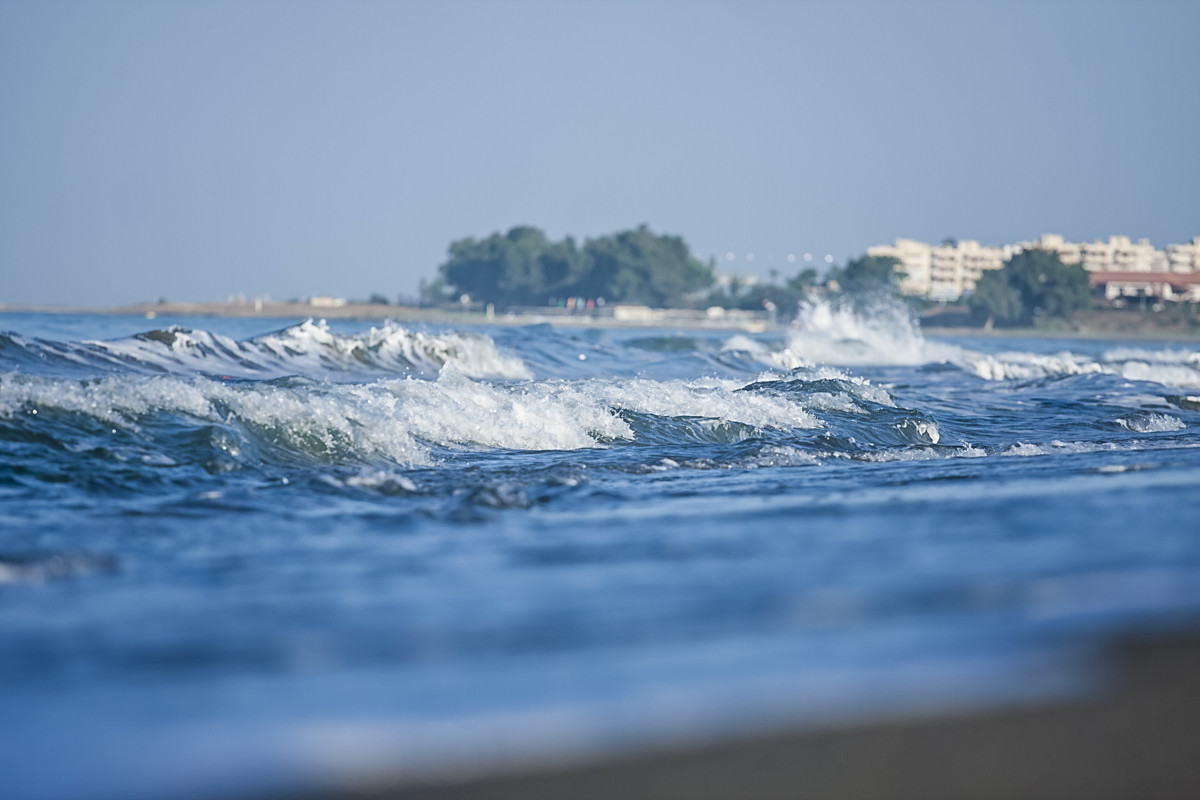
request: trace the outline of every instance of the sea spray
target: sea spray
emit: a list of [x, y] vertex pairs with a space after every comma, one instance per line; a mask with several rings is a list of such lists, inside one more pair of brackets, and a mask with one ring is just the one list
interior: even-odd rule
[[912, 365], [943, 361], [957, 357], [961, 351], [956, 347], [926, 340], [922, 334], [914, 311], [899, 299], [882, 296], [863, 301], [831, 300], [823, 298], [804, 301], [782, 348], [770, 348], [762, 342], [743, 335], [733, 337], [725, 343], [724, 349], [750, 354], [764, 363], [783, 369], [817, 365]]
[[880, 297], [864, 302], [830, 301], [824, 299], [802, 303], [797, 316], [796, 329], [790, 334], [785, 356], [805, 363], [862, 364], [918, 364], [941, 358], [943, 348], [925, 341], [912, 309], [895, 298]]

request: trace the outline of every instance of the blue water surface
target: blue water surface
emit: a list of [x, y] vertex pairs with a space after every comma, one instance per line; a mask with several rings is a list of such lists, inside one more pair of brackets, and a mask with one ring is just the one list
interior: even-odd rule
[[926, 338], [904, 314], [810, 307], [797, 330], [746, 332], [498, 325], [474, 328], [338, 321], [0, 314], [0, 686], [0, 796], [11, 798], [233, 797], [335, 786], [372, 776], [421, 777], [532, 760], [597, 755], [781, 724], [802, 725], [898, 710], [1014, 702], [1094, 688], [1105, 676], [1088, 668], [1090, 652], [1114, 637], [1190, 624], [1200, 607], [1200, 356], [1194, 343]]

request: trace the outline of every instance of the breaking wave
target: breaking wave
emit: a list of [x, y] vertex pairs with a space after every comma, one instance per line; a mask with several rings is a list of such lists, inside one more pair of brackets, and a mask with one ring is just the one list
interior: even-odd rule
[[814, 365], [871, 366], [909, 366], [939, 364], [965, 371], [987, 381], [1019, 381], [1092, 374], [1107, 374], [1133, 381], [1142, 381], [1182, 387], [1200, 387], [1200, 352], [1179, 349], [1113, 348], [1094, 356], [1065, 351], [1054, 354], [1014, 351], [992, 354], [945, 342], [926, 340], [911, 309], [898, 300], [881, 298], [867, 305], [816, 301], [802, 305], [797, 321], [798, 329], [791, 331], [781, 347], [743, 335], [733, 336], [723, 344], [722, 351], [743, 354], [764, 365], [784, 370]]
[[[603, 378], [502, 382], [475, 379], [448, 363], [433, 381], [410, 377], [355, 384], [314, 381], [295, 377], [255, 381], [167, 375], [113, 375], [82, 380], [11, 373], [0, 375], [0, 423], [27, 436], [48, 437], [66, 447], [101, 448], [141, 462], [190, 460], [219, 471], [250, 464], [305, 462], [357, 464], [430, 465], [446, 450], [567, 451], [631, 443], [688, 445], [762, 440], [775, 446], [856, 452], [866, 448], [937, 444], [938, 425], [921, 412], [899, 408], [887, 392], [867, 381], [825, 369], [763, 375], [751, 382], [731, 379], [654, 380], [646, 378]], [[189, 453], [175, 440], [181, 427], [205, 434], [191, 440], [198, 451]]]
[[1173, 432], [1185, 429], [1187, 425], [1177, 417], [1169, 414], [1145, 411], [1139, 411], [1116, 420], [1116, 424], [1130, 431], [1141, 433]]
[[1151, 382], [1170, 386], [1191, 387], [1200, 385], [1200, 354], [1189, 354], [1192, 358], [1182, 358], [1176, 361], [1145, 358], [1145, 353], [1138, 351], [1108, 351], [1099, 360], [1067, 352], [1050, 355], [1010, 352], [994, 355], [975, 354], [964, 351], [962, 363], [967, 370], [979, 377], [991, 381], [1022, 380], [1092, 374], [1113, 375], [1127, 380]]
[[[1052, 434], [1016, 442], [1005, 426], [1020, 423], [1019, 411], [1001, 423], [957, 408], [898, 399], [892, 386], [850, 373], [851, 365], [936, 365], [990, 382], [1012, 382], [1014, 390], [1036, 379], [1098, 374], [1181, 387], [1200, 386], [1200, 354], [1185, 350], [1113, 348], [1098, 356], [1020, 352], [984, 353], [952, 344], [926, 341], [910, 312], [897, 302], [867, 308], [815, 303], [805, 306], [800, 329], [780, 337], [643, 336], [622, 341], [548, 329], [505, 329], [494, 339], [481, 333], [413, 331], [391, 322], [356, 333], [335, 332], [323, 322], [309, 321], [242, 341], [212, 332], [173, 327], [108, 341], [63, 342], [0, 334], [0, 433], [14, 441], [45, 441], [60, 449], [148, 467], [193, 464], [213, 474], [249, 468], [268, 472], [298, 465], [337, 465], [392, 476], [395, 469], [446, 466], [460, 453], [629, 450], [618, 468], [656, 472], [679, 467], [801, 466], [839, 457], [879, 463], [992, 455], [1041, 455], [1068, 451]], [[1125, 412], [1110, 408], [1090, 423], [1100, 429], [1153, 436], [1184, 430], [1188, 423], [1159, 409]], [[1143, 392], [1138, 405], [1193, 411], [1200, 406], [1187, 390], [1174, 393]], [[380, 491], [409, 492], [409, 484], [392, 478]]]
[[357, 334], [334, 333], [324, 321], [308, 321], [242, 342], [213, 332], [176, 327], [147, 331], [125, 339], [62, 343], [0, 333], [0, 354], [18, 365], [37, 367], [56, 366], [72, 372], [131, 370], [143, 373], [197, 373], [211, 376], [261, 379], [294, 375], [340, 380], [394, 374], [435, 375], [443, 365], [452, 364], [468, 376], [479, 378], [522, 379], [532, 375], [520, 358], [500, 353], [491, 338], [480, 334], [454, 331], [435, 334], [409, 330], [391, 321]]
[[925, 340], [912, 309], [900, 301], [889, 298], [878, 298], [866, 304], [834, 303], [824, 300], [808, 302], [801, 306], [794, 329], [789, 335], [786, 347], [770, 356], [777, 366], [787, 368], [808, 364], [867, 365], [913, 365], [946, 360], [954, 355], [957, 348]]

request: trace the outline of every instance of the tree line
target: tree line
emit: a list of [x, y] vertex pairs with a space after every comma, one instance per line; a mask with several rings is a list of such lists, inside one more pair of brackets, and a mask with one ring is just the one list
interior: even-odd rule
[[1007, 261], [1002, 269], [985, 272], [977, 283], [969, 302], [969, 307], [977, 320], [989, 326], [1028, 326], [1045, 319], [1069, 320], [1076, 311], [1090, 307], [1091, 293], [1087, 272], [1079, 264], [1065, 265], [1056, 251], [1032, 249], [1020, 252]]
[[[817, 288], [852, 302], [883, 296], [899, 296], [899, 281], [904, 277], [899, 260], [889, 257], [863, 256], [831, 269], [822, 280], [811, 267], [781, 281], [715, 284], [715, 262], [698, 260], [681, 237], [654, 233], [645, 224], [636, 228], [586, 240], [580, 245], [570, 236], [555, 242], [534, 226], [518, 226], [482, 239], [466, 238], [452, 242], [435, 281], [421, 284], [421, 302], [436, 304], [462, 300], [505, 308], [563, 303], [570, 297], [662, 307], [774, 308], [784, 320], [794, 315], [798, 305]], [[1090, 302], [1087, 274], [1079, 265], [1064, 265], [1054, 251], [1028, 250], [1013, 256], [1002, 269], [985, 272], [966, 304], [978, 321], [1001, 325], [1028, 325], [1044, 318], [1067, 318]]]
[[582, 297], [661, 307], [681, 307], [714, 282], [714, 263], [697, 260], [681, 237], [655, 234], [644, 225], [637, 228], [587, 240], [580, 246], [569, 236], [560, 241], [551, 241], [541, 230], [528, 226], [516, 226], [504, 234], [496, 233], [483, 240], [468, 238], [455, 241], [449, 247], [448, 260], [440, 265], [438, 280], [422, 287], [423, 299], [436, 302], [466, 297], [500, 307], [545, 305], [550, 298]]

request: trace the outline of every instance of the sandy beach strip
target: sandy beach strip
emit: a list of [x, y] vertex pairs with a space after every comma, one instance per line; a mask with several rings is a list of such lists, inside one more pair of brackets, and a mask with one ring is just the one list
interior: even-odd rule
[[[177, 317], [261, 318], [265, 320], [299, 320], [312, 319], [377, 321], [392, 320], [400, 323], [442, 325], [549, 325], [577, 328], [711, 330], [754, 332], [786, 332], [790, 325], [772, 325], [759, 315], [733, 311], [724, 317], [708, 317], [693, 311], [654, 309], [655, 314], [620, 318], [608, 313], [581, 312], [569, 313], [557, 308], [529, 309], [508, 313], [398, 305], [348, 302], [336, 305], [315, 305], [309, 302], [148, 302], [108, 308], [8, 304], [0, 303], [0, 313], [29, 313], [106, 314], [143, 317], [149, 320]], [[922, 334], [929, 338], [1023, 338], [1180, 341], [1200, 341], [1200, 331], [1158, 326], [1132, 319], [1118, 321], [1130, 312], [1114, 312], [1106, 324], [1084, 324], [1075, 329], [1053, 330], [1042, 328], [997, 328], [942, 326], [927, 320], [922, 325]]]
[[979, 800], [995, 798], [1075, 798], [1091, 800], [1200, 797], [1200, 635], [1132, 641], [1115, 648], [1109, 662], [1115, 680], [1103, 694], [1049, 704], [852, 723], [813, 730], [775, 731], [717, 742], [657, 750], [588, 763], [548, 764], [496, 774], [414, 783], [376, 779], [341, 791], [304, 795], [304, 800], [417, 800], [676, 798], [690, 799], [849, 798], [904, 800]]

